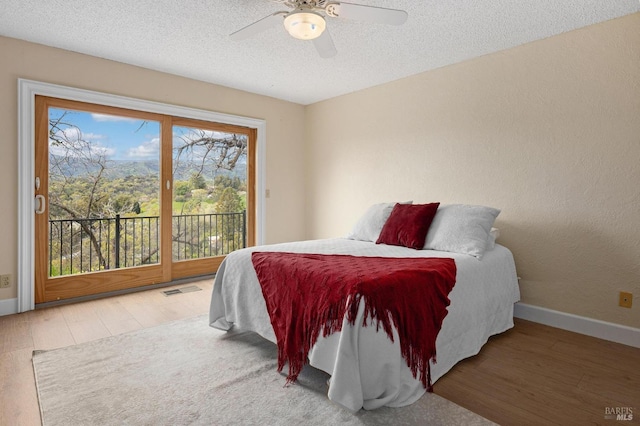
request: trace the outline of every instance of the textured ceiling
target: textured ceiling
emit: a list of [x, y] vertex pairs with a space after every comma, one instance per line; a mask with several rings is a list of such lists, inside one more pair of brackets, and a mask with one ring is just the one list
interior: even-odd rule
[[351, 3], [407, 10], [409, 17], [403, 26], [372, 24], [327, 17], [330, 32], [339, 53], [334, 58], [320, 59], [311, 42], [293, 39], [280, 25], [269, 29], [253, 38], [241, 41], [230, 40], [229, 34], [276, 11], [287, 10], [281, 3], [265, 0], [0, 0], [0, 35], [56, 47], [261, 94], [306, 105], [351, 92], [611, 19], [640, 11], [639, 0], [388, 0], [350, 0]]

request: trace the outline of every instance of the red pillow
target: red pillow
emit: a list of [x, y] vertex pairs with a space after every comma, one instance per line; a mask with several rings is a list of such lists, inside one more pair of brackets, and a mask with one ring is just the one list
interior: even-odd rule
[[376, 244], [382, 243], [389, 245], [403, 246], [416, 249], [423, 249], [427, 233], [439, 206], [439, 203], [431, 203], [429, 204], [396, 204], [382, 229]]

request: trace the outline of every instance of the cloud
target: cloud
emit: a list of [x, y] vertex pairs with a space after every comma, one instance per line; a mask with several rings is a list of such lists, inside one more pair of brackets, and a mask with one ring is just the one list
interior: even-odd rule
[[94, 121], [99, 122], [138, 122], [143, 120], [131, 117], [126, 117], [106, 114], [92, 113], [91, 112], [91, 116]]
[[83, 131], [82, 135], [84, 140], [91, 141], [102, 140], [107, 139], [107, 136], [105, 135], [93, 133], [84, 133]]
[[[54, 138], [49, 138], [49, 152], [53, 155], [71, 157], [80, 157], [90, 155], [95, 155], [110, 156], [114, 155], [116, 151], [112, 148], [107, 147], [102, 145], [99, 140], [108, 139], [105, 135], [93, 133], [86, 133], [82, 132], [76, 127], [69, 127], [65, 129], [57, 131]], [[58, 143], [62, 140], [62, 144]]]
[[114, 155], [116, 151], [114, 149], [96, 144], [88, 145], [84, 147], [76, 147], [76, 149], [69, 149], [69, 147], [54, 145], [50, 144], [49, 149], [49, 154], [61, 157], [86, 157], [90, 154], [93, 156], [102, 156], [109, 157]]
[[128, 149], [126, 153], [127, 157], [142, 159], [147, 158], [158, 158], [159, 154], [160, 141], [159, 138], [154, 138], [149, 141], [144, 142], [140, 145], [136, 147]]
[[103, 140], [107, 138], [107, 136], [102, 134], [82, 132], [79, 128], [75, 127], [68, 127], [62, 130], [58, 130], [55, 135], [57, 139], [63, 139], [72, 142], [84, 141], [89, 142], [99, 140]]

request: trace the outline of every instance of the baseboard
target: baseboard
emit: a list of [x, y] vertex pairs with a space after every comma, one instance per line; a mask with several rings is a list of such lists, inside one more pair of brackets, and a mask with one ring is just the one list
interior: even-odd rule
[[0, 300], [0, 316], [9, 315], [13, 314], [18, 313], [18, 301], [17, 297], [12, 299], [8, 299]]
[[[523, 319], [562, 329], [594, 337], [619, 343], [634, 347], [640, 348], [640, 329], [571, 314], [532, 305], [521, 303], [516, 303], [514, 309], [514, 317]], [[18, 299], [10, 299], [0, 300], [0, 316], [9, 315], [18, 313]]]
[[522, 303], [516, 303], [514, 309], [514, 316], [523, 319], [582, 334], [635, 347], [640, 348], [640, 329], [580, 316]]

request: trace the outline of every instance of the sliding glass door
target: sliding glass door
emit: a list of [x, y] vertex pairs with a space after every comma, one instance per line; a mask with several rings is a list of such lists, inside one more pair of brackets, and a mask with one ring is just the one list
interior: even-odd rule
[[159, 114], [38, 96], [36, 100], [35, 192], [36, 196], [35, 231], [35, 300], [39, 303], [108, 292], [166, 282], [179, 278], [214, 273], [226, 253], [255, 243], [255, 130], [239, 126], [193, 120]]

